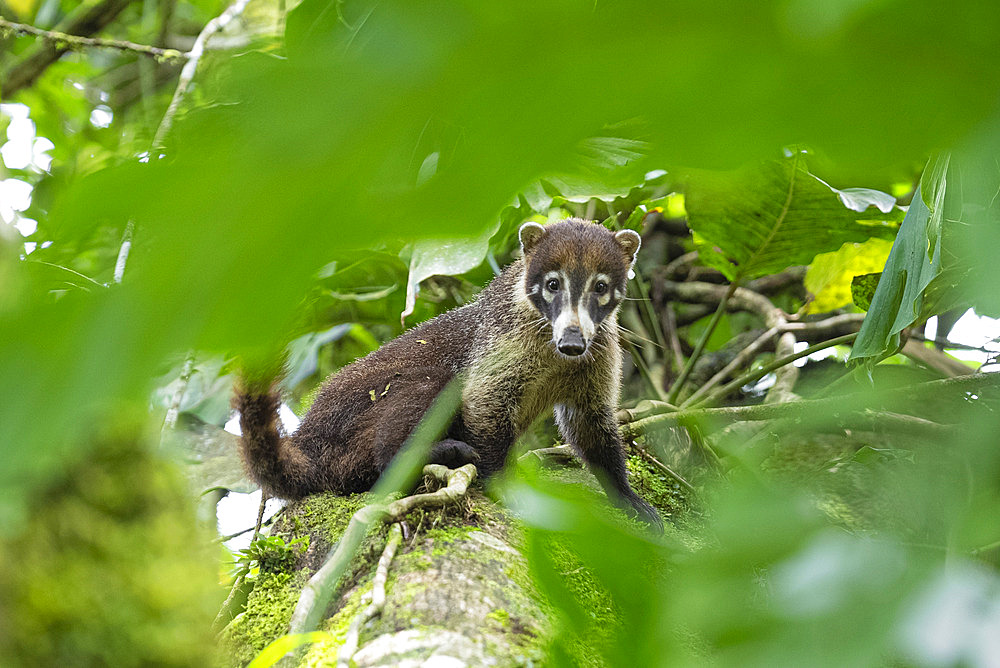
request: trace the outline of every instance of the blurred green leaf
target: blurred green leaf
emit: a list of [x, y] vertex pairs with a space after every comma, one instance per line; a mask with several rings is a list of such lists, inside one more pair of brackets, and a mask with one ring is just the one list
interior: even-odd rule
[[247, 668], [269, 668], [277, 663], [288, 653], [305, 644], [312, 644], [333, 639], [333, 635], [327, 632], [319, 631], [315, 631], [307, 633], [295, 634], [282, 636], [268, 645], [258, 656], [251, 661]]

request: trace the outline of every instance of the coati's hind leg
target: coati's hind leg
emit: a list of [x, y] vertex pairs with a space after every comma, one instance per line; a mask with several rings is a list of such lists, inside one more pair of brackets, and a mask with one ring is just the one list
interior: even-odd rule
[[434, 444], [431, 448], [428, 458], [428, 463], [441, 464], [453, 469], [470, 463], [478, 465], [481, 459], [479, 454], [469, 445], [463, 441], [447, 438]]
[[[433, 368], [416, 368], [402, 372], [397, 372], [389, 383], [389, 388], [385, 397], [377, 400], [384, 402], [378, 417], [374, 440], [374, 453], [379, 471], [384, 470], [419, 424], [439, 394], [453, 377], [449, 370]], [[428, 462], [455, 468], [468, 463], [479, 464], [479, 455], [471, 446], [460, 440], [446, 438], [433, 444], [427, 458]]]

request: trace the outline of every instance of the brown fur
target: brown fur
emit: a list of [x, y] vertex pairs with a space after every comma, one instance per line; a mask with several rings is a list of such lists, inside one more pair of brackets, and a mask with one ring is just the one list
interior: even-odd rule
[[601, 317], [585, 354], [570, 358], [555, 349], [551, 319], [527, 291], [550, 267], [562, 268], [574, 277], [598, 270], [609, 276], [621, 294], [639, 239], [632, 234], [618, 237], [600, 226], [572, 219], [545, 227], [527, 226], [521, 230], [525, 258], [512, 263], [482, 291], [477, 301], [441, 315], [409, 331], [328, 378], [295, 435], [281, 436], [277, 422], [278, 394], [238, 387], [234, 404], [241, 412], [241, 452], [250, 474], [270, 495], [293, 499], [326, 489], [341, 494], [369, 489], [422, 418], [436, 396], [452, 378], [460, 375], [463, 382], [462, 404], [443, 441], [433, 449], [430, 459], [451, 465], [473, 460], [485, 476], [500, 470], [514, 441], [541, 413], [555, 407], [557, 422], [566, 440], [577, 449], [612, 494], [653, 524], [659, 524], [658, 514], [634, 493], [627, 482], [622, 445], [613, 413], [618, 403], [622, 357], [616, 329], [617, 300], [591, 309]]

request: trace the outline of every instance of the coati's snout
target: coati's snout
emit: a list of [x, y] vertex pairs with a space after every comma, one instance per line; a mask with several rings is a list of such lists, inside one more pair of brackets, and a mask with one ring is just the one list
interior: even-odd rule
[[581, 357], [588, 351], [601, 327], [617, 309], [625, 294], [627, 278], [640, 244], [640, 236], [630, 229], [613, 233], [601, 225], [576, 221], [566, 221], [546, 228], [536, 223], [525, 223], [519, 233], [525, 264], [525, 295], [552, 329], [552, 343], [559, 354], [566, 357]]
[[569, 356], [578, 356], [583, 354], [587, 348], [587, 343], [584, 339], [579, 327], [568, 327], [564, 332], [562, 337], [556, 343], [558, 351], [563, 354]]

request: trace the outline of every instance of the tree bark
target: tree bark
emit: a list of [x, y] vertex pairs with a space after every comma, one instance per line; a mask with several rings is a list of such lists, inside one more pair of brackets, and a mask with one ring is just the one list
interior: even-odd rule
[[[543, 603], [532, 587], [526, 561], [519, 549], [520, 531], [512, 517], [474, 488], [458, 504], [438, 510], [416, 510], [407, 517], [403, 541], [389, 567], [383, 612], [359, 628], [357, 648], [350, 658], [354, 666], [414, 666], [449, 658], [454, 666], [517, 666], [541, 662], [549, 633]], [[285, 634], [302, 587], [322, 565], [353, 514], [371, 500], [368, 494], [341, 497], [324, 493], [289, 505], [271, 532], [288, 542], [308, 535], [309, 547], [286, 569], [264, 569], [251, 580], [246, 608], [227, 625], [224, 635], [234, 665], [245, 665], [271, 642]], [[339, 584], [319, 630], [330, 633], [329, 639], [314, 645], [291, 661], [300, 665], [335, 665], [352, 623], [366, 608], [388, 527], [380, 524], [371, 531]], [[584, 470], [574, 469], [574, 474], [589, 476]]]

